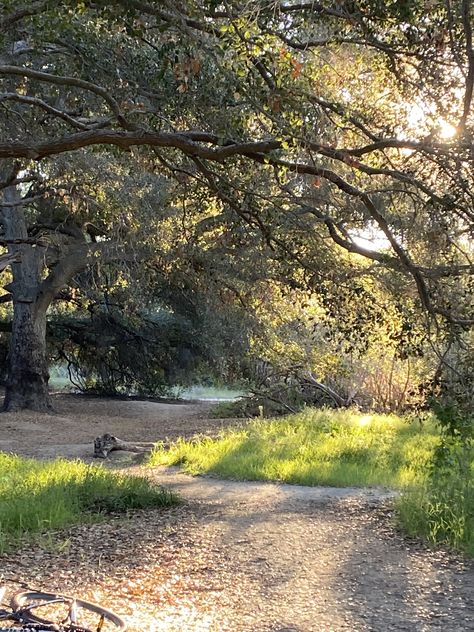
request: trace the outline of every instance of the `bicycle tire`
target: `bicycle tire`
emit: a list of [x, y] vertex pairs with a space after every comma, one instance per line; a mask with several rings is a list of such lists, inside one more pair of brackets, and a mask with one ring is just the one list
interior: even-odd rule
[[[21, 591], [12, 596], [10, 604], [14, 611], [22, 611], [22, 618], [28, 623], [38, 623], [46, 625], [57, 624], [57, 622], [45, 619], [37, 615], [31, 610], [23, 610], [26, 606], [31, 605], [35, 601], [41, 600], [45, 603], [56, 600], [71, 601], [75, 599], [77, 607], [86, 611], [99, 615], [103, 615], [105, 620], [114, 625], [116, 630], [126, 631], [126, 625], [124, 621], [112, 611], [94, 603], [72, 597], [54, 593], [49, 593], [38, 591]], [[76, 626], [79, 630], [82, 627], [80, 623]]]
[[[58, 626], [54, 625], [41, 624], [35, 623], [26, 623], [21, 626], [17, 626], [6, 628], [0, 628], [0, 632], [58, 632]], [[81, 628], [75, 628], [73, 632], [80, 632]]]
[[87, 628], [80, 628], [75, 625], [73, 631], [69, 626], [63, 627], [57, 625], [42, 623], [24, 623], [22, 624], [18, 624], [13, 627], [9, 628], [0, 628], [0, 632], [62, 632], [87, 632]]
[[52, 627], [48, 627], [30, 628], [31, 625], [25, 624], [24, 626], [18, 627], [18, 626], [6, 628], [0, 628], [0, 632], [53, 632]]

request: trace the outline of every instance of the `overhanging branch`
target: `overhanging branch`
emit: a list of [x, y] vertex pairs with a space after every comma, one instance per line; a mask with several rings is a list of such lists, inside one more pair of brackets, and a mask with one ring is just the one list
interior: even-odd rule
[[105, 88], [87, 81], [74, 77], [55, 75], [30, 69], [30, 68], [7, 65], [0, 65], [0, 75], [14, 75], [34, 79], [38, 81], [59, 85], [74, 87], [91, 92], [99, 96], [106, 102], [121, 126], [127, 127], [127, 123], [117, 102], [109, 93]]

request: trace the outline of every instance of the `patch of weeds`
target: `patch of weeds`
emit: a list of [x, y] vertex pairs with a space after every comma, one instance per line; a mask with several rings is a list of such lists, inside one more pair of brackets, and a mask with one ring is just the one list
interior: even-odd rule
[[253, 420], [241, 428], [224, 430], [216, 438], [200, 437], [189, 440], [180, 439], [167, 448], [158, 445], [149, 459], [152, 464], [182, 465], [187, 471], [194, 473], [211, 473], [240, 480], [274, 480], [309, 485], [360, 486], [381, 485], [399, 487], [413, 483], [422, 476], [439, 436], [432, 421], [422, 426], [391, 415], [364, 415], [352, 410], [338, 411], [327, 409], [306, 409], [300, 413], [282, 418]]
[[87, 465], [82, 462], [59, 459], [52, 461], [42, 462], [9, 454], [0, 453], [0, 553], [16, 542], [20, 542], [28, 534], [43, 533], [76, 523], [96, 520], [105, 513], [150, 507], [166, 507], [177, 503], [177, 498], [174, 494], [155, 485], [144, 477], [127, 476], [109, 471], [100, 466]]

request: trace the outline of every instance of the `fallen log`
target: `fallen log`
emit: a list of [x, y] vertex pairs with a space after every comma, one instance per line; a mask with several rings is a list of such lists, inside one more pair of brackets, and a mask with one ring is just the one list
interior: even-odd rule
[[111, 451], [121, 450], [138, 453], [142, 453], [151, 452], [154, 446], [154, 442], [130, 442], [122, 440], [106, 432], [103, 436], [97, 437], [94, 441], [94, 458], [106, 458]]

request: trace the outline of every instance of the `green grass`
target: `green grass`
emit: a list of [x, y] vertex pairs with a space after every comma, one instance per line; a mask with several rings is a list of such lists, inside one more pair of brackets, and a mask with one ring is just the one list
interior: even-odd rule
[[451, 546], [474, 557], [474, 446], [453, 444], [449, 453], [450, 459], [448, 463], [444, 462], [439, 469], [435, 469], [418, 485], [405, 491], [396, 504], [399, 521], [403, 528], [412, 535], [420, 535], [431, 542]]
[[150, 459], [151, 464], [179, 464], [188, 472], [194, 474], [212, 474], [239, 480], [269, 480], [308, 485], [355, 486], [370, 486], [379, 485], [400, 488], [421, 479], [439, 438], [433, 423], [423, 425], [409, 423], [395, 416], [381, 415], [362, 415], [353, 411], [336, 411], [316, 409], [307, 409], [301, 413], [274, 420], [255, 420], [240, 428], [224, 430], [217, 439], [200, 437], [187, 441], [179, 439], [168, 450], [158, 444]]
[[439, 431], [433, 420], [420, 424], [389, 415], [362, 415], [354, 411], [339, 411], [308, 409], [301, 413], [276, 420], [255, 420], [240, 428], [223, 430], [217, 438], [199, 437], [189, 440], [179, 439], [168, 449], [158, 444], [150, 459], [150, 464], [179, 465], [190, 474], [211, 474], [233, 479], [275, 481], [307, 485], [353, 486], [385, 486], [402, 491], [396, 502], [398, 523], [409, 534], [421, 536], [434, 543], [452, 546], [474, 557], [474, 448], [454, 448], [445, 467], [434, 473], [431, 466], [435, 450], [441, 443]]
[[60, 528], [79, 522], [95, 520], [105, 513], [155, 506], [168, 506], [176, 503], [177, 499], [174, 495], [154, 485], [144, 477], [126, 476], [111, 472], [99, 466], [87, 465], [79, 461], [58, 460], [42, 462], [31, 459], [26, 459], [10, 454], [0, 453], [0, 553], [20, 542], [26, 535]]

